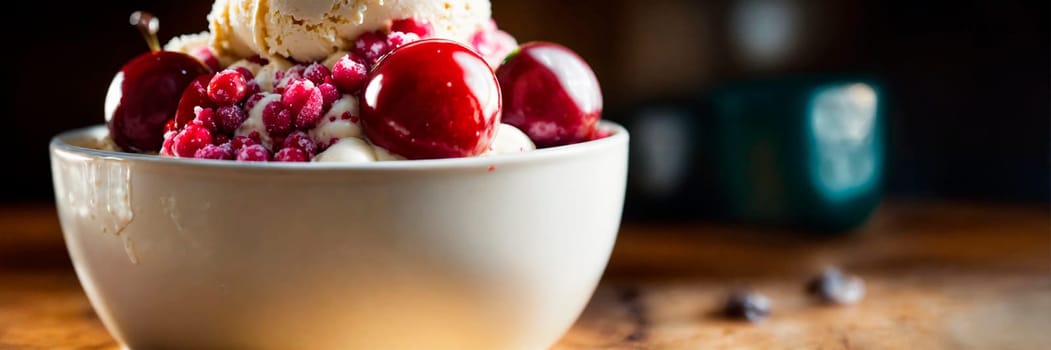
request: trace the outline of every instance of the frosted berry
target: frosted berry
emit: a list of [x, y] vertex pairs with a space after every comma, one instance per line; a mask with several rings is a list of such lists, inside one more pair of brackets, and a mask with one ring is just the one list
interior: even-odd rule
[[236, 103], [243, 99], [247, 92], [247, 82], [242, 74], [236, 70], [232, 69], [227, 69], [215, 75], [208, 84], [207, 89], [207, 94], [210, 100], [221, 105], [227, 105]]
[[234, 105], [230, 105], [228, 106], [223, 106], [216, 109], [216, 129], [221, 132], [226, 133], [232, 133], [247, 119], [247, 115], [243, 108]]
[[270, 155], [267, 149], [261, 145], [257, 144], [243, 147], [237, 152], [236, 161], [259, 162], [265, 162], [270, 160]]
[[300, 149], [294, 148], [286, 147], [277, 152], [274, 157], [274, 161], [287, 162], [306, 162], [310, 159], [307, 153]]

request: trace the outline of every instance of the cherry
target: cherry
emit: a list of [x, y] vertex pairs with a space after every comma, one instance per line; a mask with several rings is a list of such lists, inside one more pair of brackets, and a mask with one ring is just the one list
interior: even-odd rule
[[182, 53], [161, 51], [156, 36], [159, 21], [147, 12], [134, 12], [131, 17], [132, 23], [140, 29], [150, 45], [151, 51], [136, 57], [125, 64], [112, 80], [105, 101], [105, 119], [114, 143], [125, 151], [138, 152], [155, 152], [161, 148], [164, 137], [165, 123], [175, 115], [183, 91], [197, 76], [208, 73], [209, 69], [196, 58]]
[[437, 39], [427, 39], [408, 44], [391, 52], [370, 73], [360, 98], [362, 127], [365, 134], [375, 144], [408, 159], [425, 159], [474, 156], [485, 152], [491, 144], [497, 126], [500, 122], [501, 97], [498, 83], [494, 74], [484, 59], [471, 49], [453, 41]]
[[521, 129], [540, 147], [550, 147], [592, 140], [602, 109], [602, 96], [598, 82], [593, 72], [584, 60], [574, 52], [560, 45], [544, 42], [531, 42], [521, 46], [517, 54], [512, 54], [497, 71], [504, 102], [503, 121]]
[[198, 107], [215, 107], [207, 95], [207, 87], [212, 78], [212, 74], [207, 74], [199, 76], [195, 79], [184, 89], [178, 102], [174, 120], [174, 128], [179, 129], [192, 121], [196, 117], [195, 110]]

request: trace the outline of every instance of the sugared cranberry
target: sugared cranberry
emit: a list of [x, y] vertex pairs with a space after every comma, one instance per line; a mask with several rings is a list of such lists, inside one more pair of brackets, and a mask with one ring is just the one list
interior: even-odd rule
[[251, 138], [247, 136], [235, 136], [230, 142], [231, 148], [234, 153], [239, 152], [244, 146], [258, 145], [259, 141], [255, 139]]
[[295, 79], [302, 78], [307, 68], [307, 66], [300, 64], [296, 64], [285, 71], [285, 75], [284, 78]]
[[237, 153], [236, 159], [237, 161], [260, 162], [265, 162], [270, 160], [270, 154], [266, 148], [258, 144], [253, 145], [247, 145], [241, 148]]
[[201, 126], [210, 131], [216, 131], [216, 122], [215, 111], [211, 108], [205, 108], [197, 107], [195, 110], [196, 117], [192, 123], [196, 125]]
[[473, 156], [485, 152], [491, 144], [497, 126], [500, 122], [501, 95], [496, 78], [484, 59], [471, 49], [452, 41], [428, 39], [406, 45], [390, 53], [370, 74], [360, 98], [362, 127], [367, 137], [377, 145], [409, 159], [445, 158]]
[[287, 135], [292, 129], [293, 118], [291, 112], [283, 107], [282, 103], [279, 101], [274, 101], [265, 106], [262, 113], [262, 120], [265, 128], [268, 134], [279, 136]]
[[417, 41], [421, 39], [417, 34], [413, 33], [393, 32], [388, 35], [388, 44], [391, 49], [395, 49], [405, 45], [409, 43]]
[[198, 150], [207, 145], [212, 144], [212, 139], [211, 132], [204, 127], [191, 123], [174, 136], [172, 144], [172, 153], [179, 157], [193, 157]]
[[287, 162], [306, 162], [310, 159], [307, 153], [300, 149], [296, 148], [286, 147], [277, 152], [274, 157], [274, 161]]
[[343, 96], [339, 91], [333, 84], [329, 83], [323, 83], [317, 86], [320, 91], [323, 99], [323, 105], [322, 112], [326, 111], [331, 108], [332, 104], [337, 100]]
[[231, 137], [226, 134], [218, 133], [214, 133], [213, 136], [213, 144], [218, 145], [226, 144], [230, 142], [230, 138]]
[[324, 101], [320, 90], [309, 80], [301, 79], [293, 82], [288, 86], [282, 95], [281, 101], [284, 106], [294, 117], [294, 126], [299, 129], [306, 129], [311, 128], [315, 125], [323, 107]]
[[260, 92], [261, 88], [256, 80], [248, 80], [246, 87], [245, 96], [252, 96]]
[[394, 20], [392, 23], [390, 31], [394, 32], [411, 33], [415, 34], [420, 38], [429, 38], [433, 33], [433, 26], [428, 21], [422, 20], [417, 20], [413, 18], [404, 18], [406, 19]]
[[289, 134], [283, 141], [282, 146], [286, 148], [296, 148], [305, 152], [309, 155], [314, 155], [317, 151], [317, 146], [311, 137], [306, 132], [300, 131], [296, 131]]
[[233, 69], [239, 72], [246, 81], [249, 81], [254, 79], [254, 74], [248, 68], [241, 66], [239, 66]]
[[247, 92], [247, 82], [244, 76], [236, 70], [232, 69], [228, 69], [216, 74], [208, 84], [207, 89], [208, 98], [215, 103], [222, 105], [227, 105], [236, 103], [243, 99]]
[[174, 137], [178, 134], [178, 130], [167, 130], [164, 134], [161, 151], [160, 149], [159, 153], [160, 155], [169, 156], [175, 156], [172, 150], [172, 146], [174, 142]]
[[112, 138], [115, 144], [125, 151], [138, 152], [148, 152], [160, 150], [163, 141], [164, 127], [167, 121], [176, 115], [183, 92], [197, 76], [208, 73], [209, 69], [194, 57], [181, 53], [166, 51], [155, 51], [140, 55], [125, 64], [112, 80], [105, 100], [105, 118]]
[[265, 93], [257, 93], [250, 96], [246, 101], [243, 109], [247, 111], [252, 109], [260, 101], [267, 96]]
[[504, 102], [503, 121], [520, 129], [528, 135], [538, 147], [548, 147], [576, 143], [591, 139], [602, 111], [602, 96], [597, 79], [587, 63], [571, 50], [557, 44], [542, 42], [532, 42], [524, 45], [497, 70]]
[[333, 66], [332, 71], [332, 76], [334, 84], [344, 93], [351, 94], [355, 93], [362, 88], [368, 73], [368, 69], [364, 63], [351, 55], [345, 55], [338, 60]]
[[176, 127], [176, 122], [174, 118], [168, 120], [165, 125], [164, 130], [165, 133], [172, 131], [178, 131], [179, 127]]
[[317, 85], [324, 83], [326, 78], [330, 76], [330, 72], [328, 68], [323, 65], [319, 63], [313, 63], [304, 70], [303, 77]]
[[194, 155], [194, 158], [203, 159], [228, 160], [234, 160], [234, 154], [228, 145], [219, 145], [209, 144], [197, 150]]
[[373, 66], [384, 55], [391, 50], [387, 41], [386, 35], [380, 32], [366, 32], [358, 37], [355, 41], [351, 52], [363, 59], [368, 66]]
[[177, 111], [175, 115], [175, 128], [180, 129], [185, 125], [191, 122], [196, 116], [196, 108], [201, 107], [210, 107], [215, 106], [207, 96], [207, 87], [213, 76], [209, 73], [198, 77], [191, 82], [184, 90], [179, 101]]
[[227, 106], [223, 106], [216, 109], [216, 120], [217, 130], [218, 130], [224, 133], [232, 133], [247, 119], [247, 115], [243, 108], [234, 105]]

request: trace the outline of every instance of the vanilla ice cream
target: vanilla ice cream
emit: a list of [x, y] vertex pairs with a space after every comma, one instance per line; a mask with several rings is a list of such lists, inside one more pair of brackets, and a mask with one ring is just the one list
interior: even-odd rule
[[281, 56], [304, 62], [323, 60], [335, 52], [350, 49], [354, 39], [364, 32], [387, 29], [392, 20], [408, 18], [429, 22], [433, 25], [435, 37], [470, 42], [471, 36], [487, 24], [491, 14], [491, 6], [489, 0], [452, 0], [436, 1], [414, 0], [216, 0], [209, 16], [213, 47], [223, 55], [246, 57], [257, 54], [264, 57]]

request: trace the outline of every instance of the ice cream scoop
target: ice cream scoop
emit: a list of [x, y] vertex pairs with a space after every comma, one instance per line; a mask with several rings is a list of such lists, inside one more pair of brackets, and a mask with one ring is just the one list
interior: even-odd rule
[[348, 50], [353, 44], [354, 39], [364, 33], [377, 30], [386, 30], [394, 19], [412, 18], [433, 25], [433, 37], [469, 42], [473, 34], [484, 27], [491, 17], [491, 6], [489, 0], [456, 0], [434, 1], [406, 0], [216, 0], [209, 16], [210, 30], [213, 34], [212, 45], [218, 51], [229, 56], [246, 57], [257, 54], [265, 57], [280, 56], [303, 62], [322, 60], [339, 50]]

